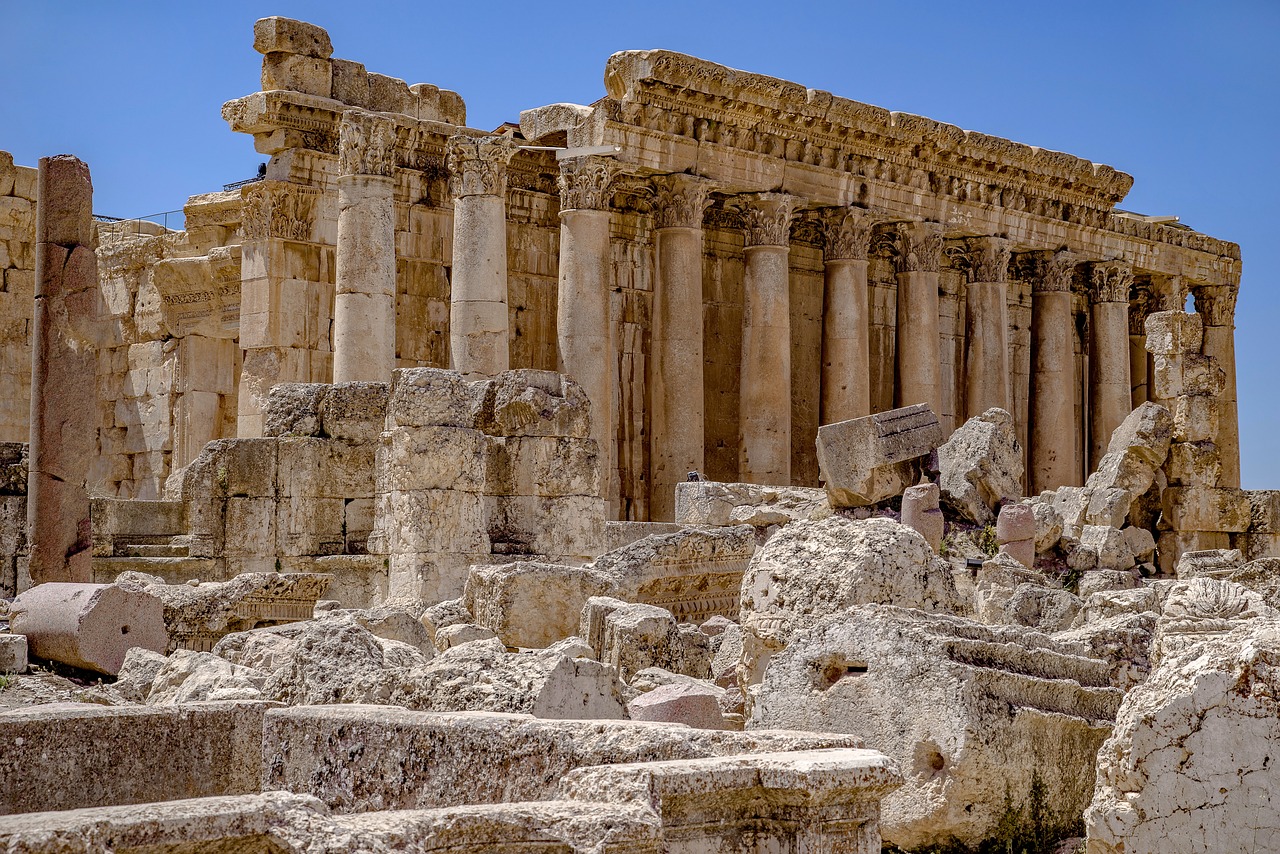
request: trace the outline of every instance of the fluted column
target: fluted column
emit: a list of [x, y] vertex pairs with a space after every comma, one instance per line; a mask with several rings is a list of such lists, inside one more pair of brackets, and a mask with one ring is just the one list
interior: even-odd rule
[[973, 238], [967, 242], [970, 281], [966, 293], [966, 325], [964, 370], [965, 384], [965, 418], [972, 418], [993, 407], [1012, 412], [1011, 380], [1008, 355], [1008, 318], [1007, 295], [1008, 264], [1011, 256], [1009, 241], [995, 237]]
[[592, 437], [597, 442], [601, 468], [601, 490], [616, 518], [618, 503], [617, 449], [613, 413], [615, 363], [609, 300], [610, 270], [610, 189], [617, 167], [611, 159], [598, 157], [577, 157], [560, 162], [561, 231], [557, 311], [557, 336], [560, 371], [574, 378], [583, 388], [591, 402]]
[[507, 137], [475, 137], [456, 135], [449, 139], [448, 166], [454, 203], [454, 222], [450, 316], [451, 361], [453, 368], [471, 380], [492, 376], [509, 369], [509, 323], [507, 298], [506, 193], [506, 168], [517, 148]]
[[384, 117], [361, 111], [344, 111], [339, 135], [338, 221], [336, 260], [333, 348], [333, 382], [389, 382], [395, 365], [396, 252], [394, 237], [393, 173], [395, 132], [393, 123]]
[[1081, 472], [1076, 452], [1075, 386], [1076, 371], [1073, 341], [1074, 329], [1072, 314], [1072, 276], [1079, 259], [1065, 251], [1040, 253], [1033, 278], [1030, 454], [1031, 464], [1031, 494], [1065, 485], [1079, 485]]
[[739, 453], [740, 480], [753, 483], [791, 485], [791, 350], [789, 284], [789, 231], [797, 199], [787, 194], [764, 193], [744, 198], [745, 238], [744, 315], [739, 419], [741, 439]]
[[1133, 287], [1128, 313], [1128, 334], [1131, 396], [1130, 405], [1135, 409], [1150, 398], [1149, 386], [1148, 357], [1145, 345], [1145, 320], [1150, 309], [1151, 292], [1148, 284], [1138, 284]]
[[897, 228], [900, 242], [897, 264], [897, 349], [895, 402], [898, 407], [922, 403], [928, 404], [936, 414], [942, 414], [941, 375], [941, 359], [938, 286], [940, 261], [943, 242], [941, 224], [932, 222], [902, 223]]
[[1090, 446], [1089, 469], [1094, 469], [1106, 452], [1111, 434], [1127, 416], [1132, 408], [1128, 311], [1130, 290], [1133, 278], [1132, 269], [1127, 262], [1115, 261], [1091, 264], [1090, 383]]
[[820, 423], [826, 424], [870, 415], [870, 363], [869, 340], [868, 251], [871, 234], [876, 220], [864, 210], [846, 207], [829, 209], [823, 212], [824, 248], [824, 297]]
[[685, 479], [690, 471], [704, 471], [705, 426], [702, 261], [703, 233], [702, 221], [711, 186], [709, 181], [686, 174], [655, 177], [654, 219], [656, 268], [652, 310], [651, 343], [647, 374], [650, 404], [650, 520], [673, 521], [675, 485]]
[[1219, 399], [1219, 428], [1217, 441], [1222, 466], [1219, 486], [1238, 489], [1241, 484], [1236, 365], [1234, 341], [1234, 318], [1238, 293], [1238, 284], [1231, 285], [1198, 287], [1194, 289], [1196, 311], [1202, 316], [1204, 323], [1202, 354], [1211, 357], [1226, 376], [1226, 382]]

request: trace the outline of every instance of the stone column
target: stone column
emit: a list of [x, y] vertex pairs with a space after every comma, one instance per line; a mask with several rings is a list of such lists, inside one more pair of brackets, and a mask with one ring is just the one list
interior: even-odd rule
[[1012, 413], [1011, 378], [1008, 354], [1008, 319], [1007, 290], [1008, 266], [1011, 255], [1009, 241], [995, 237], [983, 237], [968, 240], [970, 282], [967, 287], [966, 305], [965, 374], [965, 418], [972, 418], [994, 406]]
[[1072, 278], [1078, 258], [1065, 251], [1039, 253], [1033, 280], [1030, 452], [1030, 494], [1066, 485], [1079, 485], [1081, 472], [1076, 452], [1075, 384], [1076, 378], [1072, 308]]
[[745, 239], [744, 311], [739, 418], [740, 429], [739, 476], [743, 482], [782, 485], [791, 484], [791, 355], [789, 277], [789, 241], [791, 220], [798, 199], [777, 192], [744, 197]]
[[1106, 452], [1112, 433], [1124, 420], [1132, 409], [1128, 310], [1130, 290], [1133, 278], [1132, 269], [1128, 262], [1115, 261], [1091, 264], [1091, 338], [1089, 351], [1090, 385], [1090, 440], [1089, 469], [1093, 470]]
[[610, 158], [580, 157], [560, 162], [561, 226], [557, 313], [558, 370], [574, 379], [585, 390], [591, 404], [591, 436], [597, 443], [600, 457], [602, 497], [609, 501], [613, 519], [618, 515], [617, 445], [613, 416], [614, 380], [616, 369], [610, 313], [610, 187], [618, 168]]
[[456, 135], [449, 139], [448, 163], [454, 207], [450, 327], [451, 365], [470, 380], [493, 376], [509, 368], [509, 322], [507, 297], [506, 168], [517, 149], [509, 138], [500, 136], [480, 137]]
[[31, 418], [27, 502], [30, 559], [29, 570], [32, 586], [47, 582], [88, 582], [92, 581], [90, 511], [86, 480], [95, 452], [97, 355], [90, 330], [98, 283], [92, 219], [92, 185], [88, 166], [73, 156], [62, 155], [40, 159], [37, 180], [36, 248], [32, 343]]
[[868, 253], [870, 239], [876, 220], [865, 211], [855, 208], [844, 207], [825, 210], [822, 221], [825, 238], [823, 255], [825, 266], [820, 424], [827, 424], [870, 415], [870, 363], [869, 340]]
[[1134, 286], [1128, 311], [1128, 330], [1131, 397], [1130, 404], [1133, 409], [1150, 399], [1148, 362], [1148, 355], [1146, 351], [1145, 320], [1150, 309], [1151, 293], [1149, 285], [1142, 283]]
[[351, 110], [343, 112], [339, 139], [338, 218], [336, 250], [336, 290], [334, 307], [333, 382], [389, 382], [395, 365], [396, 252], [393, 182], [395, 130], [390, 119], [362, 111]]
[[1214, 359], [1216, 364], [1225, 374], [1225, 385], [1219, 399], [1219, 426], [1217, 440], [1221, 462], [1220, 487], [1239, 488], [1241, 484], [1236, 365], [1234, 339], [1234, 317], [1239, 287], [1236, 283], [1231, 285], [1198, 287], [1194, 289], [1196, 312], [1202, 316], [1204, 324], [1202, 354]]
[[901, 223], [897, 229], [899, 237], [896, 346], [897, 350], [895, 405], [899, 407], [925, 403], [939, 416], [942, 412], [940, 331], [939, 326], [939, 269], [943, 242], [942, 227], [938, 222]]
[[650, 414], [650, 520], [673, 521], [676, 484], [685, 480], [689, 472], [704, 470], [705, 418], [703, 363], [702, 220], [712, 183], [689, 175], [672, 175], [655, 178], [656, 194], [654, 209], [656, 267], [652, 309], [651, 345], [646, 367]]

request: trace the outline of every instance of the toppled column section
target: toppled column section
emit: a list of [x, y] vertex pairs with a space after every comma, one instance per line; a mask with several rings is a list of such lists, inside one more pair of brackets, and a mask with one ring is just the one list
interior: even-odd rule
[[32, 656], [114, 676], [118, 673], [129, 648], [140, 647], [162, 653], [166, 651], [168, 638], [161, 601], [145, 593], [112, 585], [51, 582], [34, 587], [19, 596], [13, 603], [10, 623], [13, 633], [26, 635]]
[[86, 482], [95, 450], [97, 357], [86, 328], [92, 314], [97, 288], [97, 264], [94, 249], [91, 178], [87, 165], [69, 154], [40, 159], [38, 176], [36, 282], [33, 328], [30, 457], [28, 484], [28, 522], [30, 533], [30, 574], [33, 585], [45, 582], [87, 582], [92, 578], [90, 513]]
[[935, 552], [939, 550], [944, 534], [945, 520], [940, 507], [940, 491], [937, 484], [929, 483], [909, 487], [904, 491], [902, 499], [902, 522], [921, 534]]
[[924, 468], [923, 459], [943, 441], [943, 431], [938, 419], [927, 404], [917, 404], [856, 419], [820, 426], [817, 438], [817, 452], [820, 474], [833, 507], [854, 507], [871, 505], [900, 494], [904, 488], [919, 481]]

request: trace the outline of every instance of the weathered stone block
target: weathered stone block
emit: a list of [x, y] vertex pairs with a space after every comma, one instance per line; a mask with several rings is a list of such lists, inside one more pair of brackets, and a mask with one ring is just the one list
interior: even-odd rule
[[[457, 490], [438, 489], [406, 491], [395, 490], [375, 496], [375, 529], [370, 538], [370, 551], [381, 554], [446, 553], [465, 554], [489, 553], [489, 542], [486, 536], [482, 496]], [[462, 587], [460, 578], [458, 594]]]
[[821, 518], [831, 514], [831, 507], [824, 490], [819, 489], [739, 483], [728, 483], [701, 480], [680, 482], [676, 486], [675, 521], [682, 525], [705, 526], [749, 525], [759, 527], [784, 524], [795, 520]]
[[496, 554], [525, 555], [544, 555], [554, 560], [588, 560], [603, 551], [605, 502], [600, 498], [589, 496], [571, 496], [556, 498], [537, 496], [485, 496], [489, 538]]
[[437, 121], [462, 126], [466, 125], [466, 112], [465, 103], [458, 93], [448, 90], [443, 90], [436, 86], [426, 83], [418, 83], [408, 87], [417, 100], [417, 119], [422, 120]]
[[1280, 490], [1250, 490], [1245, 492], [1250, 506], [1250, 531], [1254, 532], [1280, 534]]
[[370, 108], [370, 96], [368, 74], [363, 64], [349, 60], [333, 59], [331, 64], [332, 74], [332, 98], [350, 106]]
[[1165, 356], [1201, 352], [1203, 339], [1203, 325], [1201, 317], [1197, 314], [1190, 314], [1180, 311], [1166, 311], [1149, 314], [1145, 320], [1146, 348], [1152, 354]]
[[1175, 442], [1189, 442], [1214, 441], [1218, 437], [1220, 416], [1220, 405], [1215, 398], [1204, 396], [1181, 396], [1173, 402], [1174, 429], [1173, 438]]
[[127, 590], [114, 585], [51, 582], [32, 587], [17, 598], [11, 607], [10, 628], [16, 634], [26, 635], [31, 655], [80, 668], [113, 675], [117, 674], [129, 648], [138, 646], [164, 653], [169, 640], [160, 602], [142, 592]]
[[903, 492], [901, 510], [903, 524], [910, 526], [920, 533], [936, 552], [940, 546], [944, 535], [945, 520], [939, 505], [940, 491], [937, 484], [930, 483], [909, 487]]
[[395, 429], [382, 434], [376, 453], [378, 491], [455, 490], [472, 493], [484, 493], [486, 484], [486, 437], [478, 431], [457, 427], [419, 427]]
[[1171, 445], [1169, 455], [1165, 468], [1171, 486], [1217, 486], [1221, 473], [1221, 459], [1218, 447], [1214, 442], [1206, 440], [1199, 442], [1179, 442]]
[[283, 383], [272, 386], [264, 414], [264, 436], [275, 437], [289, 435], [318, 437], [322, 435], [321, 422], [321, 405], [330, 386], [326, 384], [310, 383]]
[[0, 634], [0, 674], [21, 674], [26, 672], [28, 664], [28, 645], [27, 638], [20, 634]]
[[277, 553], [276, 524], [277, 499], [273, 497], [261, 498], [233, 497], [225, 501], [225, 535], [224, 554], [228, 556], [249, 556], [264, 557], [273, 556]]
[[944, 437], [941, 423], [926, 404], [918, 404], [861, 418], [821, 426], [818, 431], [817, 454], [821, 477], [833, 507], [865, 506], [897, 495], [907, 486], [919, 480], [921, 469], [918, 460], [938, 447]]
[[683, 724], [699, 729], [720, 730], [729, 729], [720, 708], [720, 702], [725, 690], [712, 685], [683, 680], [660, 686], [637, 697], [626, 706], [632, 720]]
[[524, 369], [507, 371], [481, 385], [480, 428], [491, 436], [554, 436], [585, 439], [590, 437], [590, 403], [584, 390], [569, 377], [554, 372]]
[[357, 382], [332, 385], [321, 402], [321, 422], [324, 433], [334, 439], [343, 439], [354, 442], [369, 443], [375, 442], [384, 427], [389, 395], [389, 386], [385, 383], [369, 383]]
[[492, 629], [507, 647], [544, 648], [578, 632], [581, 610], [590, 597], [612, 594], [615, 585], [609, 577], [588, 567], [574, 567], [531, 562], [518, 562], [491, 566], [473, 566], [469, 573], [462, 602], [478, 625]]
[[1250, 509], [1247, 497], [1243, 491], [1234, 489], [1186, 487], [1169, 487], [1162, 492], [1160, 528], [1164, 530], [1218, 532], [1241, 532], [1248, 530], [1250, 519]]
[[408, 86], [403, 80], [368, 71], [367, 76], [369, 91], [369, 109], [380, 112], [389, 112], [416, 115], [417, 99], [410, 91]]
[[559, 497], [579, 495], [596, 496], [600, 495], [600, 458], [595, 440], [555, 437], [491, 437], [485, 444], [486, 455], [484, 492], [491, 495], [528, 495]]
[[294, 91], [325, 98], [329, 98], [331, 94], [331, 62], [327, 59], [300, 55], [283, 52], [272, 52], [265, 55], [262, 66], [261, 81], [263, 91], [280, 90]]
[[978, 416], [969, 419], [938, 448], [939, 482], [943, 497], [949, 506], [968, 520], [986, 525], [994, 521], [994, 509], [1000, 502], [1022, 496], [1021, 481], [1024, 469], [1022, 448], [1018, 442], [1012, 416], [1003, 409], [992, 408]]
[[476, 426], [476, 398], [484, 389], [484, 385], [474, 388], [456, 372], [432, 368], [413, 368], [394, 371], [387, 411], [386, 429], [391, 430], [400, 427], [430, 427], [435, 426], [472, 428]]
[[333, 50], [329, 35], [324, 29], [313, 24], [278, 16], [274, 16], [257, 20], [254, 25], [254, 50], [265, 55], [275, 52], [283, 52], [325, 59], [331, 57]]
[[1185, 395], [1204, 395], [1213, 396], [1221, 393], [1225, 387], [1226, 380], [1225, 373], [1217, 366], [1212, 358], [1198, 353], [1188, 353], [1172, 356], [1154, 356], [1154, 373], [1151, 379], [1154, 396], [1161, 399], [1169, 399]]

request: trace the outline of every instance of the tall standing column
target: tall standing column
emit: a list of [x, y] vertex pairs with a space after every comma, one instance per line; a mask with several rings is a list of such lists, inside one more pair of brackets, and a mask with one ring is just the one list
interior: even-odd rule
[[333, 382], [389, 382], [395, 365], [396, 256], [394, 226], [393, 178], [395, 133], [393, 124], [386, 118], [371, 113], [351, 110], [343, 112], [339, 137], [338, 222], [336, 249], [336, 290], [334, 307]]
[[1219, 428], [1217, 441], [1222, 467], [1219, 486], [1238, 489], [1241, 484], [1241, 471], [1237, 400], [1237, 384], [1234, 339], [1234, 317], [1238, 295], [1238, 282], [1230, 285], [1198, 287], [1194, 290], [1196, 311], [1203, 316], [1204, 326], [1202, 353], [1214, 359], [1217, 367], [1225, 372], [1226, 382], [1219, 400]]
[[900, 223], [898, 230], [900, 244], [897, 262], [897, 305], [895, 402], [898, 407], [922, 403], [928, 404], [936, 414], [942, 414], [941, 375], [941, 357], [938, 290], [940, 261], [943, 242], [942, 227], [938, 222]]
[[965, 418], [972, 418], [994, 406], [1012, 413], [1011, 377], [1009, 365], [1007, 288], [1008, 268], [1011, 255], [1009, 241], [995, 237], [981, 237], [968, 241], [970, 280], [966, 294], [965, 385]]
[[846, 207], [825, 210], [822, 220], [825, 238], [823, 254], [825, 267], [820, 422], [826, 424], [870, 415], [870, 363], [869, 340], [868, 251], [870, 239], [876, 220], [865, 211]]
[[1123, 261], [1092, 264], [1091, 272], [1090, 407], [1090, 447], [1089, 470], [1094, 469], [1106, 452], [1112, 432], [1123, 422], [1131, 410], [1132, 396], [1128, 316], [1130, 289], [1133, 278], [1131, 266]]
[[583, 387], [591, 403], [592, 438], [597, 442], [601, 469], [601, 494], [610, 504], [613, 518], [617, 518], [618, 503], [617, 448], [613, 414], [614, 380], [616, 369], [610, 313], [610, 189], [617, 167], [610, 158], [580, 157], [562, 161], [559, 181], [561, 200], [561, 226], [557, 313], [557, 336], [560, 371], [574, 378]]
[[92, 582], [90, 512], [86, 481], [95, 450], [97, 357], [89, 325], [96, 295], [97, 271], [92, 222], [92, 185], [88, 166], [73, 156], [62, 155], [40, 159], [37, 182], [36, 273], [32, 335], [31, 421], [27, 501], [31, 582]]
[[481, 137], [455, 135], [449, 139], [448, 165], [454, 209], [450, 326], [451, 361], [453, 368], [471, 380], [493, 376], [509, 368], [509, 322], [507, 297], [506, 168], [517, 149], [509, 138], [497, 136]]
[[783, 485], [791, 484], [791, 354], [789, 280], [789, 241], [791, 220], [798, 200], [788, 194], [766, 193], [744, 197], [745, 240], [744, 311], [739, 419], [741, 440], [739, 454], [740, 479], [744, 482]]
[[1075, 388], [1076, 378], [1071, 284], [1078, 258], [1065, 251], [1040, 253], [1033, 278], [1030, 455], [1031, 463], [1030, 482], [1032, 494], [1065, 485], [1079, 485], [1080, 468], [1076, 454]]
[[1138, 284], [1134, 286], [1128, 311], [1128, 329], [1131, 399], [1131, 408], [1136, 408], [1149, 399], [1149, 376], [1147, 364], [1145, 321], [1150, 308], [1151, 294], [1149, 284]]
[[647, 374], [650, 416], [650, 520], [673, 521], [675, 484], [686, 479], [688, 472], [704, 470], [705, 426], [702, 264], [703, 236], [702, 221], [712, 182], [689, 175], [670, 175], [654, 179], [657, 192], [654, 203], [656, 268], [652, 310], [651, 343]]

